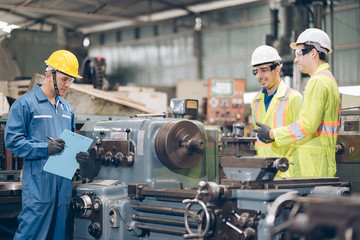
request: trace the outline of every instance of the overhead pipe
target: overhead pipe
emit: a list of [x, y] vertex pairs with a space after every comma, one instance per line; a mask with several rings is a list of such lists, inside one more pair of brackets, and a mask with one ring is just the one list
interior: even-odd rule
[[275, 39], [279, 38], [278, 37], [278, 25], [279, 21], [278, 17], [279, 11], [278, 9], [272, 9], [271, 12], [271, 16], [272, 22], [271, 27], [271, 31], [274, 38]]
[[[331, 0], [330, 3], [330, 20], [331, 36], [331, 49], [334, 50], [334, 18], [334, 11], [333, 7], [334, 3], [333, 0]], [[334, 65], [335, 65], [334, 61], [334, 57], [335, 53], [331, 54], [331, 71], [333, 75], [335, 75], [334, 70], [335, 70]]]
[[202, 46], [201, 35], [202, 23], [202, 19], [198, 16], [195, 17], [194, 36], [194, 54], [196, 61], [196, 78], [198, 79], [202, 79], [202, 55], [201, 50]]
[[279, 17], [278, 19], [279, 10], [277, 9], [270, 9], [271, 25], [271, 33], [270, 35], [266, 35], [266, 45], [273, 45], [274, 41], [277, 40], [278, 36], [278, 29]]
[[[291, 10], [290, 14], [286, 15], [291, 19], [291, 26], [288, 26], [289, 29], [291, 29], [290, 40], [290, 42], [295, 42], [300, 33], [302, 32], [309, 27], [309, 14], [308, 10], [305, 5], [301, 5], [291, 4]], [[293, 69], [292, 88], [293, 88], [301, 92], [301, 88], [302, 82], [301, 73], [297, 65], [298, 64], [293, 63]], [[294, 57], [293, 53], [291, 56], [292, 62], [294, 58]]]
[[323, 5], [322, 1], [314, 1], [312, 5], [313, 5], [313, 15], [314, 27], [320, 29], [322, 29], [322, 25], [323, 11]]

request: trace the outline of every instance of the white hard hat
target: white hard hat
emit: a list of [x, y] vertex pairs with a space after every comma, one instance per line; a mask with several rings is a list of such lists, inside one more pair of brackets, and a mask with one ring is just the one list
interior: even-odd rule
[[319, 29], [315, 28], [309, 28], [300, 34], [296, 42], [297, 43], [291, 43], [290, 46], [292, 49], [296, 49], [296, 46], [299, 44], [313, 45], [316, 49], [318, 51], [320, 51], [326, 54], [330, 54], [332, 51], [331, 46], [331, 42], [329, 36], [323, 31]]
[[252, 55], [251, 65], [248, 66], [254, 66], [267, 63], [274, 62], [278, 62], [282, 61], [282, 59], [279, 55], [276, 49], [270, 46], [266, 45], [261, 45], [255, 49]]

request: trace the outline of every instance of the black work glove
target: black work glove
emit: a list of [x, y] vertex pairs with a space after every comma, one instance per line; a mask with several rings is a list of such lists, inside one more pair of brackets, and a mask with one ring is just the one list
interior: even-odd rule
[[77, 152], [76, 158], [77, 162], [81, 165], [85, 164], [88, 161], [89, 157], [89, 153], [87, 152], [79, 152], [78, 154]]
[[276, 141], [270, 137], [270, 132], [271, 128], [265, 124], [261, 124], [263, 123], [256, 122], [256, 125], [260, 128], [253, 129], [253, 131], [258, 133], [257, 137], [258, 135], [259, 140], [265, 143], [270, 143]]
[[65, 143], [62, 139], [58, 138], [57, 139], [53, 139], [48, 142], [47, 152], [49, 156], [50, 155], [55, 154], [60, 152], [64, 149], [65, 145]]

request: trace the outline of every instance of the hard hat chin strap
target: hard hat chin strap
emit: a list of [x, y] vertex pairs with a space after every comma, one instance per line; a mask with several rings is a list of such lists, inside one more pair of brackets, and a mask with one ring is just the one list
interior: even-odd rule
[[55, 92], [58, 97], [60, 95], [59, 92], [56, 79], [56, 70], [53, 69], [52, 71], [53, 81]]

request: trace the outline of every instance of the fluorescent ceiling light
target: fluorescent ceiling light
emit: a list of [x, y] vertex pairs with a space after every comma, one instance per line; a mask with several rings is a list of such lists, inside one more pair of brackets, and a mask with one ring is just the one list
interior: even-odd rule
[[134, 25], [137, 19], [138, 20], [144, 22], [160, 21], [162, 20], [183, 16], [188, 14], [188, 12], [184, 10], [174, 9], [176, 10], [172, 10], [160, 12], [149, 15], [144, 15], [140, 16], [133, 21], [129, 20], [116, 21], [108, 23], [96, 25], [88, 27], [82, 27], [78, 29], [80, 31], [85, 34], [110, 30]]
[[4, 27], [1, 29], [5, 32], [9, 33], [14, 29], [20, 28], [20, 26], [16, 25], [9, 25]]
[[0, 21], [0, 29], [3, 29], [1, 30], [7, 33], [9, 33], [14, 29], [20, 28], [20, 26], [12, 24], [13, 25], [8, 25], [8, 23], [6, 22]]
[[[165, 11], [148, 14], [137, 17], [134, 21], [128, 20], [115, 21], [113, 22], [102, 24], [86, 27], [82, 27], [78, 29], [80, 31], [85, 34], [89, 34], [90, 33], [107, 31], [120, 28], [134, 25], [137, 21], [146, 22], [154, 22], [174, 18], [184, 16], [189, 14], [189, 12], [185, 10], [181, 9], [174, 9]], [[208, 3], [192, 5], [187, 7], [188, 10], [197, 13], [202, 12], [224, 8], [258, 1], [260, 0], [219, 0]]]
[[134, 25], [135, 23], [135, 21], [125, 20], [121, 21], [116, 21], [108, 23], [95, 25], [87, 27], [82, 27], [78, 29], [80, 31], [85, 34], [96, 32], [101, 32], [116, 29], [128, 26]]
[[143, 15], [138, 17], [137, 19], [143, 21], [148, 22], [155, 21], [159, 21], [167, 19], [174, 18], [187, 15], [188, 13], [188, 11], [180, 9], [172, 9], [174, 10], [170, 10], [161, 12], [154, 13], [149, 15]]
[[243, 4], [253, 2], [259, 1], [257, 0], [224, 0], [222, 1], [215, 1], [208, 3], [198, 4], [186, 7], [189, 9], [189, 10], [197, 13], [207, 11], [219, 9], [229, 7]]
[[2, 28], [8, 25], [8, 23], [6, 22], [0, 21], [0, 28]]

